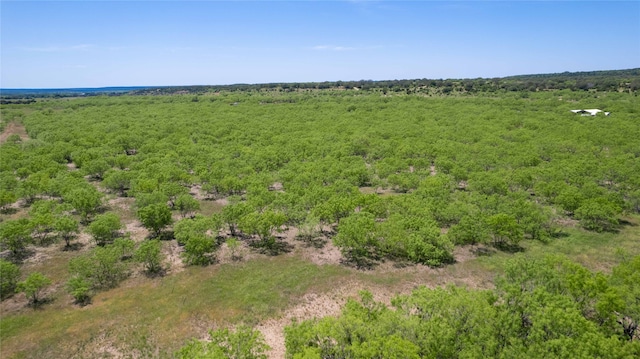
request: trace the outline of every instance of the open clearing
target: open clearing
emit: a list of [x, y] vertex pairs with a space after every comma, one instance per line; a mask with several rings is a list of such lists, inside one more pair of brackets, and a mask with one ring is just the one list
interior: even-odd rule
[[[492, 288], [494, 277], [512, 255], [488, 249], [489, 255], [475, 255], [484, 252], [477, 247], [461, 247], [456, 250], [457, 263], [440, 268], [412, 265], [399, 268], [389, 261], [367, 271], [356, 270], [327, 260], [322, 265], [317, 263], [303, 242], [292, 240], [294, 251], [273, 257], [251, 252], [244, 261], [218, 264], [207, 267], [188, 267], [161, 278], [150, 279], [136, 274], [117, 288], [99, 293], [88, 306], [80, 308], [72, 304], [71, 297], [65, 293], [61, 279], [65, 276], [66, 266], [73, 253], [60, 251], [60, 244], [39, 250], [37, 255], [25, 263], [25, 271], [39, 270], [57, 279], [48, 294], [53, 298], [52, 303], [36, 310], [27, 307], [24, 295], [17, 295], [1, 303], [3, 357], [36, 357], [61, 358], [104, 357], [167, 357], [190, 337], [206, 338], [208, 330], [245, 323], [252, 325], [261, 331], [271, 348], [269, 358], [284, 358], [284, 343], [283, 328], [292, 321], [338, 314], [348, 298], [356, 298], [360, 290], [371, 290], [376, 300], [388, 303], [396, 294], [407, 293], [419, 286], [433, 287], [453, 284], [477, 288]], [[566, 236], [547, 245], [529, 242], [523, 255], [536, 259], [550, 252], [561, 253], [594, 270], [608, 271], [617, 262], [621, 251], [630, 256], [640, 254], [640, 218], [633, 216], [619, 234], [595, 234], [572, 228], [565, 229]], [[35, 260], [47, 255], [47, 261]], [[284, 240], [290, 240], [293, 236], [285, 235]]]
[[0, 144], [6, 142], [8, 138], [12, 135], [18, 135], [23, 142], [29, 138], [24, 125], [15, 122], [11, 122], [7, 124], [4, 130], [0, 135]]
[[[636, 119], [640, 104], [633, 93], [559, 90], [470, 94], [458, 91], [449, 97], [433, 92], [341, 90], [303, 92], [274, 90], [162, 96], [101, 96], [70, 101], [44, 100], [28, 105], [2, 104], [12, 122], [3, 124], [0, 221], [3, 255], [19, 264], [21, 281], [38, 271], [53, 281], [44, 291], [45, 301], [34, 309], [22, 292], [0, 302], [0, 335], [2, 358], [169, 358], [191, 338], [206, 339], [208, 330], [246, 325], [261, 331], [270, 347], [269, 358], [285, 357], [284, 328], [293, 321], [339, 315], [344, 304], [365, 289], [378, 301], [387, 304], [398, 294], [407, 294], [419, 287], [461, 286], [480, 290], [496, 288], [496, 280], [514, 258], [536, 259], [559, 253], [593, 271], [608, 273], [625, 259], [640, 254], [640, 195], [637, 189], [640, 129]], [[90, 226], [109, 216], [122, 224], [106, 230], [107, 243], [117, 238], [133, 239], [104, 247], [124, 250], [109, 257], [129, 273], [109, 290], [92, 282], [96, 290], [87, 306], [76, 305], [66, 287], [73, 275], [96, 276], [71, 272], [69, 262], [80, 256], [99, 253]], [[23, 257], [11, 254], [11, 236], [16, 233], [21, 241], [59, 236], [50, 224], [64, 217], [80, 222], [78, 236], [66, 251], [63, 242], [29, 244]], [[157, 232], [165, 266], [158, 274], [147, 274], [125, 246], [144, 247]], [[208, 266], [186, 265], [183, 257], [199, 245], [212, 247], [203, 256]], [[568, 109], [597, 107], [611, 110], [612, 116], [575, 117]], [[87, 262], [91, 268], [102, 268], [93, 256]], [[50, 207], [51, 218], [37, 211]], [[150, 219], [163, 220], [158, 229]]]

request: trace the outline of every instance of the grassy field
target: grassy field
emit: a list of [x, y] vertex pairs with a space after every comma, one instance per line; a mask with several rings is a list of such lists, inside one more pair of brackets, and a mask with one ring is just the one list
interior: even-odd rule
[[[640, 171], [640, 129], [636, 119], [640, 104], [634, 94], [613, 92], [544, 91], [433, 96], [333, 90], [322, 92], [211, 92], [196, 98], [189, 96], [136, 96], [80, 98], [62, 101], [44, 99], [28, 105], [2, 105], [3, 116], [9, 118], [1, 147], [0, 184], [9, 196], [0, 215], [0, 230], [5, 222], [34, 216], [26, 200], [51, 200], [74, 206], [71, 216], [79, 220], [78, 187], [103, 197], [90, 217], [111, 211], [122, 223], [121, 233], [139, 243], [149, 238], [151, 231], [142, 225], [136, 205], [155, 196], [160, 204], [182, 194], [192, 196], [200, 206], [199, 215], [216, 218], [226, 205], [251, 209], [233, 222], [241, 230], [242, 261], [233, 260], [225, 243], [218, 249], [216, 262], [208, 267], [186, 266], [179, 257], [184, 248], [171, 238], [174, 228], [168, 225], [162, 246], [170, 267], [165, 276], [150, 278], [142, 273], [140, 264], [129, 263], [130, 275], [114, 289], [97, 292], [89, 305], [79, 308], [65, 288], [70, 260], [92, 250], [96, 245], [82, 224], [74, 250], [63, 251], [63, 243], [32, 247], [20, 267], [22, 279], [38, 271], [53, 280], [45, 294], [48, 301], [33, 309], [21, 293], [0, 302], [1, 358], [169, 357], [190, 338], [205, 338], [209, 329], [247, 324], [261, 330], [272, 347], [271, 357], [284, 357], [282, 328], [291, 320], [338, 314], [343, 303], [363, 289], [371, 291], [375, 299], [387, 303], [394, 296], [421, 286], [457, 285], [491, 289], [509, 260], [518, 255], [533, 259], [560, 253], [594, 271], [608, 272], [624, 258], [640, 254], [640, 228], [638, 178]], [[372, 250], [374, 260], [385, 258], [371, 269], [359, 270], [342, 263], [340, 244], [340, 223], [370, 223], [383, 256]], [[484, 245], [454, 247], [454, 263], [435, 268], [413, 263], [448, 263], [449, 256], [412, 258], [407, 250], [413, 237], [450, 251], [454, 244], [475, 242], [465, 231], [481, 234]], [[275, 224], [270, 233], [289, 228], [277, 236], [290, 249], [272, 257], [249, 245], [262, 233], [256, 224], [286, 215], [286, 221]], [[624, 220], [619, 228], [614, 224], [602, 233], [587, 231], [579, 213], [602, 208], [613, 210], [597, 216]], [[294, 239], [299, 229], [310, 223], [333, 233], [321, 236], [321, 249]], [[502, 224], [516, 223], [512, 238], [519, 253], [501, 252], [492, 246], [503, 233], [497, 219], [506, 219]], [[209, 228], [206, 235], [223, 241], [231, 237], [232, 213], [219, 228]], [[598, 107], [612, 112], [610, 117], [576, 117], [569, 109]], [[548, 243], [527, 239], [556, 226], [561, 230]], [[172, 215], [174, 224], [184, 217], [174, 208]], [[107, 180], [125, 178], [123, 188]]]
[[[494, 276], [498, 274], [513, 254], [490, 250], [483, 255], [476, 256], [469, 250], [469, 255], [455, 264], [437, 270], [415, 265], [397, 269], [388, 263], [369, 271], [359, 271], [339, 265], [317, 265], [302, 259], [298, 252], [274, 257], [260, 256], [243, 263], [224, 264], [207, 267], [190, 267], [175, 275], [152, 279], [141, 276], [132, 277], [119, 287], [99, 294], [94, 298], [92, 304], [83, 308], [73, 305], [70, 297], [59, 289], [51, 295], [52, 302], [37, 309], [17, 307], [15, 302], [24, 303], [19, 296], [2, 303], [1, 337], [3, 358], [34, 358], [109, 357], [127, 354], [136, 357], [168, 357], [190, 337], [204, 337], [209, 329], [242, 323], [256, 325], [268, 319], [281, 317], [307, 293], [331, 293], [346, 282], [355, 287], [372, 290], [381, 299], [388, 299], [396, 292], [405, 292], [419, 285], [435, 286], [449, 284], [466, 285], [476, 287], [490, 287]], [[618, 233], [596, 234], [569, 227], [563, 230], [564, 235], [545, 245], [538, 242], [525, 242], [524, 251], [518, 255], [535, 258], [551, 253], [563, 254], [593, 270], [608, 271], [625, 256], [640, 255], [640, 217], [627, 217], [628, 224]], [[58, 251], [39, 266], [30, 266], [28, 270], [39, 270], [55, 278], [63, 277], [70, 254]]]

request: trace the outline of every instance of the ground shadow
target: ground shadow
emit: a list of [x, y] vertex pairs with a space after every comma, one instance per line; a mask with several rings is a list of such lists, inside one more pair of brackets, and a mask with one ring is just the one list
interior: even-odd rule
[[350, 267], [355, 268], [359, 270], [372, 270], [380, 264], [380, 261], [374, 259], [361, 257], [359, 258], [349, 257], [351, 258], [342, 258], [340, 261], [341, 264]]
[[627, 227], [627, 226], [631, 227], [635, 227], [639, 224], [632, 222], [631, 222], [625, 219], [620, 219], [619, 221], [619, 225], [622, 227]]
[[151, 271], [144, 270], [143, 273], [146, 277], [150, 279], [157, 278], [161, 278], [165, 276], [168, 272], [168, 266], [164, 266], [159, 269], [159, 270], [151, 272]]
[[503, 252], [510, 253], [517, 253], [522, 252], [526, 249], [525, 248], [517, 244], [512, 244], [504, 242], [501, 242], [493, 244], [493, 247]]
[[4, 208], [0, 209], [0, 214], [2, 214], [9, 215], [14, 214], [18, 212], [18, 209], [11, 207], [7, 207], [9, 208]]
[[81, 307], [84, 307], [88, 305], [92, 304], [92, 297], [88, 295], [87, 296], [81, 299], [75, 299], [73, 303]]
[[21, 264], [28, 258], [34, 255], [35, 255], [35, 250], [31, 248], [26, 248], [18, 252], [10, 252], [8, 251], [4, 253], [7, 255], [3, 255], [3, 259], [5, 259], [15, 264]]
[[27, 307], [29, 307], [35, 310], [36, 310], [40, 309], [41, 310], [44, 305], [52, 303], [54, 299], [51, 297], [46, 296], [48, 297], [41, 298], [36, 301], [29, 300], [28, 304], [27, 302]]
[[150, 233], [144, 238], [152, 240], [155, 239], [162, 241], [169, 241], [174, 239], [175, 238], [174, 233], [172, 230], [166, 230], [158, 233], [158, 234], [154, 233]]
[[396, 268], [400, 269], [410, 267], [415, 265], [416, 264], [412, 262], [407, 259], [403, 258], [398, 258], [393, 260], [393, 267]]
[[323, 237], [315, 237], [303, 236], [299, 235], [294, 238], [297, 240], [303, 242], [305, 247], [308, 248], [312, 247], [317, 249], [321, 249], [324, 248], [328, 241], [328, 239]]
[[84, 248], [85, 244], [77, 242], [73, 243], [71, 243], [68, 245], [65, 244], [62, 249], [62, 251], [77, 251], [83, 248]]
[[558, 231], [550, 234], [551, 237], [555, 239], [565, 238], [570, 236], [570, 234], [566, 232], [562, 231]]
[[474, 255], [479, 256], [490, 256], [496, 253], [496, 250], [488, 247], [476, 247], [478, 248], [473, 248], [471, 251]]
[[280, 240], [275, 237], [271, 237], [266, 239], [253, 239], [248, 242], [249, 246], [256, 249], [261, 253], [273, 256], [291, 252], [294, 248], [294, 246], [284, 241]]

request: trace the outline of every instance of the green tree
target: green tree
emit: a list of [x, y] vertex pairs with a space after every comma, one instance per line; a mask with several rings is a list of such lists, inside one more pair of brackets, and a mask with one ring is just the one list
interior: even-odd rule
[[214, 240], [203, 235], [196, 234], [188, 239], [184, 247], [184, 251], [182, 254], [184, 262], [189, 265], [207, 265], [212, 263], [213, 259], [212, 255], [216, 249], [216, 243]]
[[378, 258], [379, 243], [376, 237], [375, 228], [375, 219], [372, 214], [365, 212], [358, 212], [350, 215], [342, 220], [338, 226], [338, 233], [333, 239], [333, 243], [340, 248], [342, 253], [348, 260], [352, 261], [359, 267], [367, 266], [371, 260]]
[[640, 340], [640, 301], [637, 299], [640, 298], [640, 255], [633, 258], [625, 260], [613, 269], [609, 282], [616, 296], [613, 298], [603, 298], [600, 304], [606, 308], [610, 308], [615, 317], [615, 321], [619, 326], [624, 338], [631, 341], [636, 340]]
[[521, 229], [518, 225], [516, 219], [511, 215], [503, 213], [499, 213], [491, 216], [486, 219], [489, 232], [493, 239], [493, 244], [498, 247], [504, 247], [517, 246], [520, 241], [523, 237], [523, 233]]
[[10, 262], [0, 258], [0, 300], [3, 300], [11, 296], [16, 291], [18, 280], [20, 276], [20, 268], [16, 265]]
[[157, 237], [159, 236], [162, 229], [172, 223], [171, 212], [167, 206], [163, 204], [152, 204], [138, 210], [138, 216], [143, 225], [147, 228], [153, 231], [154, 236]]
[[76, 303], [82, 306], [90, 303], [91, 299], [91, 282], [86, 278], [79, 276], [80, 275], [75, 275], [68, 280], [66, 287], [67, 291], [72, 295]]
[[596, 198], [584, 201], [580, 207], [575, 212], [575, 218], [579, 220], [581, 225], [586, 229], [598, 232], [611, 231], [617, 228], [618, 224], [618, 216], [621, 211], [620, 207], [603, 198]]
[[48, 235], [54, 231], [54, 213], [58, 212], [59, 205], [56, 201], [50, 200], [39, 201], [34, 202], [29, 213], [30, 215], [30, 225], [32, 229], [32, 235], [39, 239], [38, 241], [40, 245], [48, 244]]
[[103, 247], [95, 247], [87, 254], [71, 259], [69, 263], [69, 271], [72, 277], [76, 276], [90, 282], [92, 289], [107, 289], [115, 287], [122, 280], [128, 275], [126, 263], [121, 260], [121, 250], [111, 245], [107, 245]]
[[150, 205], [155, 204], [162, 204], [166, 205], [168, 201], [168, 197], [163, 193], [156, 191], [149, 193], [136, 193], [135, 207], [138, 209], [141, 209]]
[[2, 247], [8, 249], [14, 257], [19, 257], [24, 254], [27, 245], [32, 243], [30, 224], [28, 219], [19, 219], [17, 220], [11, 220], [0, 223], [0, 238]]
[[112, 170], [107, 172], [104, 176], [103, 184], [108, 190], [115, 191], [122, 197], [126, 196], [127, 192], [131, 186], [131, 181], [132, 175], [129, 171], [116, 170]]
[[84, 187], [76, 189], [70, 191], [63, 196], [64, 200], [72, 205], [78, 212], [84, 222], [88, 221], [90, 216], [93, 215], [101, 204], [102, 195], [94, 187]]
[[175, 206], [181, 214], [182, 218], [184, 218], [190, 213], [192, 213], [200, 209], [200, 203], [189, 194], [185, 194], [178, 196], [175, 202]]
[[54, 220], [53, 227], [58, 234], [65, 242], [65, 248], [69, 248], [71, 245], [71, 241], [79, 231], [79, 224], [77, 220], [70, 216], [63, 215], [58, 217]]
[[41, 296], [42, 290], [51, 284], [51, 280], [45, 276], [41, 273], [37, 272], [33, 272], [23, 281], [19, 283], [17, 288], [19, 292], [24, 292], [29, 299], [32, 304], [37, 304], [42, 299]]
[[82, 166], [82, 168], [86, 174], [93, 178], [97, 180], [102, 180], [105, 173], [109, 170], [111, 166], [104, 159], [100, 158], [99, 159], [95, 159], [88, 162]]
[[108, 212], [96, 217], [94, 221], [88, 226], [87, 230], [93, 237], [97, 245], [103, 246], [112, 241], [119, 235], [119, 231], [122, 227], [120, 219], [118, 215], [112, 212]]
[[267, 242], [272, 236], [274, 231], [279, 230], [282, 225], [286, 222], [286, 216], [281, 212], [271, 210], [267, 210], [261, 213], [255, 212], [249, 213], [242, 218], [240, 226], [241, 225], [242, 232], [256, 234], [263, 242]]
[[160, 241], [156, 240], [148, 240], [142, 242], [135, 251], [134, 258], [136, 261], [143, 264], [145, 272], [152, 274], [159, 273], [162, 269], [162, 260], [161, 245]]
[[412, 262], [425, 264], [432, 266], [439, 266], [453, 260], [453, 245], [446, 236], [441, 236], [439, 228], [435, 227], [422, 227], [419, 231], [409, 234], [407, 238], [407, 247], [408, 257]]
[[7, 210], [9, 205], [13, 204], [18, 198], [15, 192], [13, 191], [2, 188], [1, 190], [0, 188], [0, 211], [5, 211]]
[[353, 213], [355, 206], [353, 202], [353, 199], [347, 196], [336, 195], [331, 197], [313, 209], [312, 214], [325, 223], [329, 224], [338, 223], [344, 218]]
[[49, 188], [51, 180], [48, 174], [44, 172], [37, 172], [28, 176], [21, 184], [19, 191], [21, 197], [24, 198], [27, 203], [31, 203], [35, 200], [37, 196], [47, 192]]
[[486, 220], [479, 214], [470, 214], [461, 218], [459, 222], [450, 228], [447, 235], [454, 243], [459, 245], [470, 244], [487, 243], [489, 240], [489, 235], [487, 228]]
[[132, 256], [132, 252], [135, 246], [135, 242], [127, 235], [125, 236], [116, 238], [113, 242], [113, 247], [118, 249], [120, 251], [122, 259], [127, 259]]
[[222, 221], [220, 216], [215, 214], [210, 217], [205, 217], [199, 214], [194, 217], [180, 220], [174, 226], [174, 236], [179, 245], [185, 245], [189, 239], [195, 236], [202, 236], [212, 238], [216, 237], [222, 225]]
[[238, 224], [243, 217], [254, 210], [248, 205], [244, 202], [234, 202], [222, 208], [222, 216], [223, 220], [228, 226], [230, 230], [232, 236], [236, 236], [237, 232]]
[[572, 214], [580, 207], [582, 203], [585, 199], [584, 195], [580, 189], [574, 186], [565, 186], [563, 190], [555, 197], [554, 202], [559, 205], [567, 212]]
[[177, 198], [182, 195], [187, 194], [187, 189], [183, 186], [177, 183], [173, 182], [167, 182], [165, 183], [161, 183], [160, 187], [160, 191], [167, 196], [169, 200], [169, 204], [171, 208], [174, 208], [176, 203]]

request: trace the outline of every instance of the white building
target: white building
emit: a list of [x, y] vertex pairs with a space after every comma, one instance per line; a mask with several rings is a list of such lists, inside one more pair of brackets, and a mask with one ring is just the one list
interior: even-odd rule
[[605, 112], [602, 110], [598, 109], [579, 109], [575, 110], [569, 110], [572, 112], [576, 114], [580, 114], [582, 116], [595, 116], [599, 113], [603, 111], [606, 117], [610, 115], [610, 112]]

